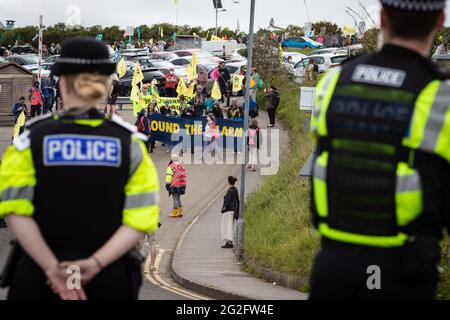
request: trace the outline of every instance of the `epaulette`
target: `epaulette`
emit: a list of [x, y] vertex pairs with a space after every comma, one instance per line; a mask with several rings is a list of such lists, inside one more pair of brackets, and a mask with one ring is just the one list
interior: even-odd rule
[[46, 113], [48, 114], [42, 115], [27, 121], [25, 125], [26, 128], [29, 128], [35, 125], [36, 124], [53, 117], [55, 115], [51, 113]]
[[111, 120], [114, 123], [124, 128], [133, 134], [138, 132], [138, 131], [137, 127], [127, 122], [120, 117], [116, 115], [112, 115]]

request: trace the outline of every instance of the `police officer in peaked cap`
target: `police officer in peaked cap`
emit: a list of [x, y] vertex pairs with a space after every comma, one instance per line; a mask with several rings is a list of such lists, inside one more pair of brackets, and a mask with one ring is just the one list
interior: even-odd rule
[[92, 39], [76, 38], [67, 41], [63, 46], [61, 54], [54, 66], [53, 73], [61, 78], [61, 93], [66, 112], [47, 115], [28, 123], [25, 131], [4, 154], [0, 175], [0, 190], [1, 194], [0, 217], [5, 217], [20, 245], [12, 270], [8, 300], [60, 299], [137, 299], [141, 280], [140, 261], [133, 256], [133, 248], [144, 233], [156, 231], [159, 221], [159, 189], [157, 173], [145, 147], [145, 137], [137, 133], [137, 129], [114, 115], [110, 121], [96, 109], [110, 91], [111, 75], [116, 71], [116, 64], [110, 59], [107, 47], [100, 42]]
[[312, 206], [314, 226], [322, 237], [321, 249], [315, 260], [311, 278], [311, 299], [435, 299], [439, 273], [440, 249], [439, 244], [445, 228], [450, 229], [450, 87], [449, 76], [429, 59], [435, 36], [444, 23], [446, 2], [442, 0], [381, 0], [381, 31], [385, 44], [379, 52], [351, 60], [329, 73], [318, 83], [313, 132], [317, 147], [313, 171]]

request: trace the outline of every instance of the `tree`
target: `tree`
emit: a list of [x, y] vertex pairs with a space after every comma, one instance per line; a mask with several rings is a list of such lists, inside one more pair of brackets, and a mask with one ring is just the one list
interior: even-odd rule
[[329, 21], [318, 21], [320, 22], [313, 23], [313, 29], [316, 35], [318, 35], [321, 31], [324, 26], [326, 29], [326, 33], [329, 33], [341, 35], [343, 34], [343, 31], [339, 28], [337, 24]]

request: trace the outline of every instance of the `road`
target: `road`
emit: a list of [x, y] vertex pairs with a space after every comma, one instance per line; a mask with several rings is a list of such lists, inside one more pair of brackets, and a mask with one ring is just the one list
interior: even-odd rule
[[[158, 258], [158, 271], [150, 273], [146, 273], [147, 267], [143, 270], [145, 277], [144, 284], [141, 290], [140, 299], [145, 300], [171, 300], [194, 299], [207, 299], [207, 297], [200, 296], [181, 287], [174, 282], [168, 273], [171, 264], [172, 254], [181, 235], [191, 222], [198, 214], [218, 197], [222, 197], [227, 188], [226, 179], [229, 175], [239, 175], [239, 165], [187, 165], [188, 179], [187, 193], [182, 199], [184, 206], [184, 217], [180, 219], [173, 219], [168, 217], [172, 202], [164, 188], [165, 172], [170, 156], [166, 148], [157, 143], [157, 148], [151, 157], [157, 167], [161, 189], [161, 222], [162, 226], [156, 235], [157, 247], [159, 251]], [[0, 234], [0, 264], [2, 266], [8, 251], [8, 244], [11, 237], [10, 231], [1, 229]], [[1, 155], [9, 144], [12, 128], [0, 128], [0, 149]], [[135, 123], [130, 111], [121, 111], [121, 115], [125, 120]], [[6, 295], [5, 290], [0, 290], [0, 299], [5, 299]]]

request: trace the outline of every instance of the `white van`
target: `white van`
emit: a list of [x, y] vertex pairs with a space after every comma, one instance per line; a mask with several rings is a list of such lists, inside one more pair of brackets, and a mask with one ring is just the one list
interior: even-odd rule
[[236, 40], [219, 40], [215, 41], [206, 41], [202, 43], [202, 50], [206, 51], [214, 55], [215, 56], [228, 59], [232, 56], [233, 52], [234, 51], [239, 48], [238, 44]]

